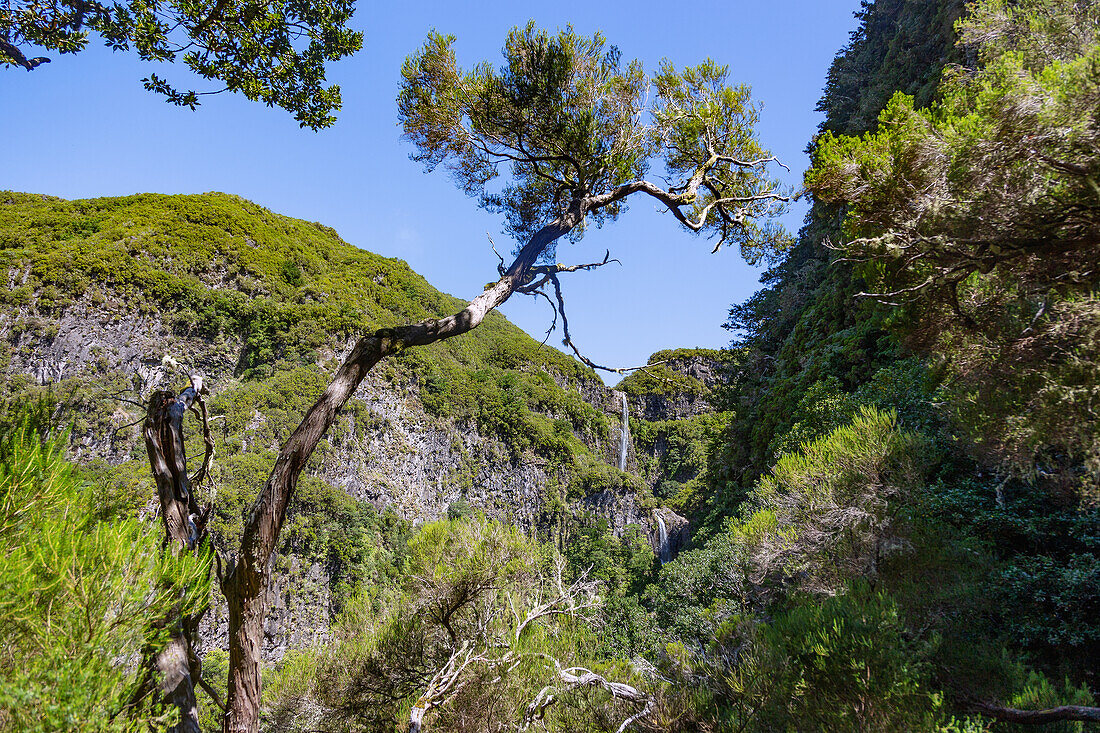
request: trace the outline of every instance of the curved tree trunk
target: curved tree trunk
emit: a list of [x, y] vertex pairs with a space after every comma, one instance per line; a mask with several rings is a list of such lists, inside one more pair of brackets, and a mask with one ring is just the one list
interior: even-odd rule
[[270, 576], [270, 562], [299, 476], [315, 448], [371, 368], [384, 358], [409, 347], [426, 345], [468, 332], [480, 324], [488, 313], [506, 301], [524, 281], [546, 247], [575, 227], [583, 218], [583, 202], [576, 200], [568, 211], [534, 235], [499, 280], [468, 303], [466, 307], [451, 316], [392, 329], [384, 329], [363, 337], [357, 342], [318, 401], [309, 410], [280, 451], [269, 478], [255, 500], [244, 526], [239, 554], [220, 584], [228, 602], [230, 663], [225, 731], [229, 733], [254, 733], [258, 732], [261, 683], [262, 622], [266, 613], [265, 595]]

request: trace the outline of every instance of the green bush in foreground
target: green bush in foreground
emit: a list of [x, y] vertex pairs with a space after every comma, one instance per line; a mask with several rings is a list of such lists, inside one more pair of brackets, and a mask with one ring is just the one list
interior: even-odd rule
[[142, 648], [159, 648], [171, 624], [159, 623], [183, 613], [193, 613], [206, 603], [209, 595], [209, 559], [163, 552], [157, 526], [131, 519], [101, 518], [94, 505], [95, 493], [63, 458], [59, 440], [43, 435], [29, 419], [0, 427], [0, 597], [0, 729], [26, 731], [133, 731], [157, 729], [170, 724], [172, 713], [163, 713], [150, 700], [132, 701], [139, 680]]

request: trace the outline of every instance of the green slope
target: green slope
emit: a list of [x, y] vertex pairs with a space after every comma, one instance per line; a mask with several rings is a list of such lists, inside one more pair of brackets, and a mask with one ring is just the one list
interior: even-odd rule
[[[0, 335], [10, 346], [0, 358], [0, 404], [16, 402], [44, 391], [27, 373], [73, 316], [108, 325], [143, 314], [168, 332], [148, 348], [152, 364], [169, 352], [187, 369], [221, 364], [210, 409], [219, 419], [217, 527], [229, 543], [257, 486], [264, 479], [274, 453], [327, 382], [339, 352], [355, 334], [453, 312], [462, 302], [435, 289], [400, 260], [383, 257], [347, 244], [329, 227], [282, 216], [235, 196], [215, 193], [181, 196], [151, 194], [71, 201], [33, 194], [0, 192], [0, 267], [9, 287], [0, 292]], [[615, 470], [598, 451], [609, 444], [610, 419], [583, 398], [605, 390], [594, 373], [560, 352], [540, 344], [494, 312], [472, 333], [427, 347], [409, 350], [375, 368], [399, 396], [418, 399], [434, 428], [457, 436], [451, 447], [464, 466], [444, 485], [465, 486], [480, 467], [535, 462], [545, 468], [554, 485], [542, 487], [547, 526], [558, 525], [574, 500], [602, 490], [640, 492], [643, 505], [653, 501], [640, 480]], [[110, 440], [109, 463], [99, 468], [111, 487], [107, 501], [139, 505], [149, 498], [147, 469], [142, 458], [137, 427], [117, 430], [141, 411], [110, 396], [121, 394], [135, 400], [134, 377], [116, 361], [90, 358], [67, 369], [64, 378], [49, 387], [55, 398], [67, 402], [77, 452], [90, 442]], [[318, 478], [371, 435], [386, 430], [385, 420], [354, 399], [314, 457], [312, 478], [303, 485], [300, 501], [330, 509], [332, 528], [287, 541], [310, 544], [318, 533], [330, 538], [308, 553], [324, 555], [352, 507], [335, 487]], [[474, 427], [481, 436], [499, 438], [503, 453], [467, 456], [459, 436]], [[198, 441], [188, 449], [192, 456], [202, 453]]]
[[[143, 195], [73, 201], [0, 191], [0, 265], [19, 283], [0, 295], [0, 305], [23, 320], [15, 330], [49, 332], [52, 322], [77, 302], [93, 303], [103, 310], [159, 314], [177, 337], [216, 341], [219, 337], [240, 338], [242, 347], [235, 376], [248, 383], [301, 367], [313, 369], [324, 351], [363, 331], [440, 316], [460, 308], [461, 302], [436, 290], [400, 260], [383, 257], [347, 244], [329, 227], [275, 214], [239, 197], [217, 193], [189, 196]], [[486, 407], [515, 395], [534, 411], [567, 417], [577, 433], [594, 434], [604, 429], [600, 416], [580, 400], [575, 391], [558, 389], [558, 383], [576, 388], [599, 383], [593, 372], [552, 348], [543, 347], [500, 315], [493, 312], [477, 330], [460, 338], [406, 353], [398, 362], [419, 377], [425, 407], [437, 415], [474, 420], [493, 429], [520, 450], [530, 447], [544, 453], [564, 450], [540, 423], [506, 425], [486, 414]]]
[[[276, 214], [238, 197], [215, 193], [189, 196], [143, 195], [71, 201], [29, 194], [0, 192], [0, 263], [9, 270], [29, 267], [30, 279], [1, 296], [6, 305], [28, 304], [38, 290], [37, 311], [49, 316], [82, 297], [101, 297], [140, 310], [157, 310], [171, 316], [173, 327], [182, 335], [242, 334], [249, 349], [242, 371], [268, 373], [281, 362], [306, 364], [327, 338], [342, 338], [353, 332], [440, 316], [457, 308], [461, 302], [436, 290], [400, 260], [383, 257], [347, 244], [329, 227]], [[536, 342], [495, 313], [471, 337], [449, 343], [448, 355], [467, 366], [532, 367], [551, 369], [569, 381], [594, 381], [594, 374], [554, 349], [539, 349]]]

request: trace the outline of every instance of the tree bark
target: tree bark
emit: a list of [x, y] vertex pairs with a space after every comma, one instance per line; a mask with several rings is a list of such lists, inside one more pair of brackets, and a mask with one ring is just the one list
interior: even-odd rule
[[971, 706], [974, 711], [986, 716], [1006, 722], [1018, 724], [1032, 724], [1039, 725], [1067, 721], [1100, 722], [1100, 707], [1094, 707], [1071, 705], [1063, 706], [1042, 710], [1027, 710], [1003, 707], [984, 703], [976, 703]]
[[577, 226], [584, 218], [584, 201], [577, 200], [557, 219], [534, 234], [499, 280], [468, 303], [465, 308], [447, 317], [391, 329], [384, 329], [360, 338], [338, 370], [334, 378], [281, 449], [270, 476], [254, 502], [244, 526], [239, 553], [222, 580], [221, 587], [228, 602], [230, 658], [227, 707], [224, 730], [228, 733], [254, 733], [258, 732], [261, 686], [262, 623], [266, 612], [265, 593], [270, 577], [270, 562], [299, 476], [316, 446], [371, 368], [385, 357], [409, 347], [423, 346], [468, 332], [480, 324], [488, 313], [506, 301], [522, 283], [547, 246]]
[[[198, 516], [197, 504], [191, 493], [187, 471], [182, 429], [183, 417], [197, 395], [194, 387], [189, 387], [177, 397], [165, 391], [154, 392], [149, 401], [143, 431], [152, 472], [156, 483], [168, 548], [173, 552], [188, 552], [195, 545], [198, 533], [193, 516]], [[179, 710], [180, 722], [171, 730], [175, 733], [199, 733], [197, 705], [192, 674], [192, 658], [191, 638], [195, 625], [193, 618], [169, 618], [170, 642], [151, 659], [160, 682], [162, 699]]]
[[422, 729], [423, 719], [426, 712], [426, 708], [421, 706], [419, 702], [411, 709], [408, 729], [408, 733], [421, 733]]

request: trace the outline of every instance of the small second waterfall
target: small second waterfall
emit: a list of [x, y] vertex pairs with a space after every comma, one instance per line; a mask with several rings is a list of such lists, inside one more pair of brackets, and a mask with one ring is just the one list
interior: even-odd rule
[[663, 564], [669, 560], [671, 554], [669, 541], [666, 524], [662, 517], [658, 512], [656, 519], [658, 526], [658, 542], [657, 553], [659, 561]]
[[627, 397], [625, 393], [621, 393], [621, 424], [618, 468], [621, 472], [626, 470], [627, 456], [629, 445], [629, 418]]

